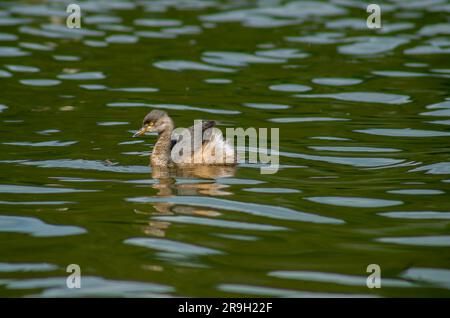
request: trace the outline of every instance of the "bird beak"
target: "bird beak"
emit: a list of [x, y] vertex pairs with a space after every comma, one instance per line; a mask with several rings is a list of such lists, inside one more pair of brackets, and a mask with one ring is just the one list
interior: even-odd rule
[[149, 124], [144, 126], [132, 136], [134, 137], [132, 138], [140, 136], [151, 130], [153, 126], [153, 124]]

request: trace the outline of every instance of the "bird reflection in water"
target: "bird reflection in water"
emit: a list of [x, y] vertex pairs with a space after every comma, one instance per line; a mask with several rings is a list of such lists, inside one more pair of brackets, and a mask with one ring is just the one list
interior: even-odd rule
[[[217, 179], [221, 178], [234, 177], [236, 170], [235, 166], [201, 166], [179, 167], [152, 167], [152, 178], [158, 181], [150, 186], [157, 190], [156, 197], [185, 196], [224, 196], [233, 194], [226, 189], [230, 186], [218, 183]], [[151, 213], [153, 215], [177, 215], [175, 214], [209, 217], [215, 217], [220, 215], [220, 212], [210, 209], [203, 208], [166, 202], [155, 202], [151, 204], [156, 211]], [[144, 233], [151, 236], [164, 237], [167, 230], [171, 222], [151, 220], [144, 228]], [[136, 211], [138, 214], [143, 212]]]

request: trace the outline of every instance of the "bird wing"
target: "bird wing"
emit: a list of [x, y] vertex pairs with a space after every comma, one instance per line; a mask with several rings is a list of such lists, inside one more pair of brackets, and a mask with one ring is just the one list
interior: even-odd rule
[[[183, 143], [191, 143], [191, 154], [195, 153], [196, 151], [200, 149], [203, 143], [207, 142], [211, 139], [212, 135], [212, 130], [210, 129], [216, 125], [216, 121], [201, 121], [201, 129], [202, 133], [201, 136], [194, 136], [195, 125], [185, 129], [187, 129], [190, 133], [186, 135], [191, 137], [189, 138], [185, 138], [183, 133], [173, 136], [171, 143], [171, 150], [177, 143], [181, 147], [183, 147]], [[200, 142], [196, 142], [195, 138], [201, 138]]]

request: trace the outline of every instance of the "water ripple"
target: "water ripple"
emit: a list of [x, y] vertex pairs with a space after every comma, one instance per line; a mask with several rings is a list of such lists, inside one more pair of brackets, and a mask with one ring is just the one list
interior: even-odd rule
[[310, 155], [306, 154], [286, 152], [279, 152], [280, 155], [293, 158], [299, 158], [307, 160], [320, 161], [337, 164], [349, 165], [357, 167], [378, 167], [389, 166], [399, 164], [405, 161], [402, 159], [381, 158], [359, 157], [346, 157], [324, 156]]
[[446, 269], [434, 268], [423, 268], [415, 267], [407, 270], [400, 275], [406, 279], [413, 280], [419, 283], [431, 284], [443, 288], [450, 289], [450, 270]]
[[144, 107], [155, 108], [175, 110], [182, 110], [197, 111], [218, 114], [239, 114], [240, 111], [231, 110], [217, 109], [198, 107], [186, 105], [168, 104], [151, 104], [136, 102], [114, 102], [106, 104], [109, 107]]
[[58, 267], [58, 266], [52, 264], [46, 263], [0, 263], [0, 272], [36, 272], [53, 271], [59, 268]]
[[141, 203], [160, 203], [158, 202], [177, 204], [192, 206], [202, 206], [212, 208], [242, 212], [254, 215], [277, 219], [301, 221], [316, 223], [341, 224], [346, 222], [339, 219], [320, 216], [314, 214], [302, 212], [282, 207], [274, 206], [252, 203], [248, 203], [222, 199], [208, 197], [190, 196], [180, 196], [178, 197], [138, 197], [125, 199], [130, 202]]
[[296, 189], [280, 188], [243, 188], [242, 190], [244, 191], [260, 193], [300, 193], [301, 191]]
[[31, 194], [50, 194], [65, 193], [88, 192], [96, 192], [100, 190], [82, 190], [67, 188], [55, 188], [47, 187], [27, 186], [23, 186], [7, 184], [0, 184], [0, 193], [4, 193]]
[[386, 192], [389, 193], [396, 194], [413, 195], [436, 195], [445, 193], [444, 191], [429, 189], [401, 189], [397, 190], [391, 190]]
[[311, 81], [315, 84], [333, 86], [345, 86], [356, 85], [362, 83], [362, 79], [348, 78], [333, 78], [329, 77], [331, 78], [315, 78]]
[[376, 128], [368, 128], [370, 129], [355, 130], [353, 131], [360, 133], [383, 136], [400, 137], [439, 137], [450, 136], [450, 132], [439, 131], [425, 130], [405, 128], [398, 129]]
[[106, 76], [101, 72], [82, 72], [78, 73], [68, 74], [62, 74], [58, 75], [59, 80], [60, 79], [69, 80], [97, 80], [106, 78]]
[[426, 211], [392, 211], [394, 212], [389, 212], [379, 213], [379, 215], [384, 216], [391, 218], [412, 219], [450, 219], [450, 212], [446, 212]]
[[269, 88], [269, 89], [274, 91], [291, 92], [303, 92], [310, 91], [312, 88], [308, 86], [304, 85], [294, 84], [279, 84], [275, 85], [271, 85]]
[[22, 79], [24, 80], [20, 80], [20, 83], [25, 85], [32, 86], [40, 87], [55, 86], [60, 84], [62, 82], [58, 80], [48, 79]]
[[[287, 279], [291, 279], [305, 281], [309, 281], [337, 284], [342, 285], [359, 286], [366, 287], [367, 281], [367, 277], [363, 276], [356, 276], [333, 273], [318, 272], [306, 271], [274, 271], [267, 274], [270, 276]], [[383, 286], [390, 287], [411, 287], [415, 285], [405, 280], [395, 279], [383, 278]]]
[[216, 219], [198, 217], [184, 216], [162, 216], [158, 217], [154, 217], [153, 219], [170, 222], [180, 223], [187, 224], [204, 225], [227, 228], [247, 230], [268, 231], [274, 231], [287, 230], [284, 227], [260, 224], [241, 222]]
[[425, 246], [440, 247], [446, 247], [450, 246], [450, 236], [428, 236], [406, 237], [389, 237], [376, 239], [376, 241], [384, 243], [398, 244], [403, 245]]
[[232, 52], [204, 52], [203, 55], [202, 60], [207, 63], [228, 66], [248, 66], [249, 64], [256, 63], [270, 64], [273, 63], [282, 63], [286, 61], [278, 58], [259, 56], [251, 54], [246, 53]]
[[35, 205], [39, 206], [46, 205], [60, 205], [71, 204], [75, 202], [67, 201], [22, 201], [0, 201], [0, 205]]
[[257, 109], [286, 109], [291, 107], [288, 105], [279, 104], [261, 103], [243, 103], [244, 106]]
[[351, 197], [329, 196], [325, 196], [321, 197], [308, 197], [304, 199], [313, 202], [324, 204], [349, 207], [366, 208], [385, 207], [399, 205], [403, 204], [403, 201], [391, 200], [379, 199], [359, 197]]
[[228, 68], [221, 67], [209, 65], [204, 63], [188, 61], [178, 60], [171, 60], [165, 61], [155, 62], [153, 65], [158, 68], [166, 70], [178, 71], [193, 70], [201, 71], [220, 72], [230, 73], [231, 72], [235, 72], [236, 70]]
[[49, 237], [66, 236], [83, 234], [87, 232], [85, 229], [76, 226], [56, 225], [47, 224], [36, 218], [28, 217], [23, 217], [0, 215], [0, 232], [4, 232], [23, 233], [28, 234], [34, 237]]
[[36, 67], [29, 66], [23, 65], [5, 65], [5, 67], [9, 70], [13, 72], [18, 72], [31, 73], [35, 73], [40, 71], [40, 69]]
[[20, 162], [20, 164], [32, 166], [37, 166], [43, 168], [63, 168], [76, 169], [91, 170], [104, 171], [124, 173], [149, 173], [150, 170], [148, 166], [123, 166], [117, 165], [111, 166], [104, 162], [100, 161], [80, 159], [61, 159], [59, 160], [28, 161]]
[[399, 152], [403, 150], [392, 148], [387, 148], [367, 147], [363, 147], [341, 146], [309, 146], [308, 148], [315, 150], [322, 151], [344, 152], [366, 152], [370, 153], [373, 152], [377, 153], [390, 152]]
[[[82, 281], [82, 288], [68, 289], [66, 283], [67, 277], [32, 278], [17, 280], [9, 280], [5, 282], [0, 281], [0, 285], [6, 285], [6, 288], [15, 290], [24, 289], [36, 290], [37, 289], [45, 289], [37, 296], [54, 298], [57, 297], [122, 297], [126, 295], [130, 297], [170, 297], [165, 293], [173, 292], [174, 288], [166, 285], [144, 282], [121, 281], [104, 279], [99, 277], [83, 276]], [[38, 295], [31, 295], [30, 296], [35, 297]]]
[[0, 57], [21, 57], [30, 55], [31, 53], [24, 51], [23, 52], [20, 48], [14, 47], [12, 47], [0, 46]]
[[400, 46], [409, 42], [409, 40], [405, 38], [397, 37], [376, 37], [367, 36], [363, 37], [357, 37], [352, 39], [357, 43], [340, 46], [338, 48], [338, 52], [342, 54], [351, 55], [371, 55], [385, 53], [391, 51]]
[[196, 245], [178, 242], [165, 239], [147, 238], [131, 238], [124, 241], [124, 243], [137, 246], [149, 248], [171, 253], [183, 255], [204, 255], [223, 254], [223, 252], [214, 249], [203, 247]]
[[411, 101], [409, 96], [396, 94], [379, 93], [373, 92], [349, 92], [347, 93], [323, 94], [303, 94], [295, 95], [296, 97], [307, 98], [330, 98], [338, 100], [346, 101], [361, 102], [371, 103], [394, 104], [401, 104], [410, 103]]
[[77, 143], [77, 141], [69, 141], [65, 142], [57, 141], [47, 141], [45, 142], [4, 142], [1, 144], [10, 145], [21, 146], [40, 147], [64, 147], [72, 145]]
[[173, 19], [137, 19], [135, 20], [134, 21], [134, 25], [140, 26], [151, 27], [160, 27], [175, 26], [179, 26], [183, 23], [181, 21]]
[[426, 171], [427, 174], [450, 174], [450, 162], [442, 162], [438, 163], [427, 165], [413, 169], [408, 171], [409, 172]]
[[237, 294], [252, 295], [264, 296], [290, 298], [334, 298], [357, 297], [373, 297], [372, 295], [350, 294], [329, 293], [317, 292], [307, 292], [267, 287], [266, 287], [238, 284], [220, 284], [217, 288], [221, 291]]
[[334, 121], [332, 122], [339, 121], [349, 121], [350, 119], [341, 118], [323, 117], [299, 117], [297, 118], [275, 118], [269, 119], [269, 121], [277, 123], [291, 123], [312, 122], [323, 122]]

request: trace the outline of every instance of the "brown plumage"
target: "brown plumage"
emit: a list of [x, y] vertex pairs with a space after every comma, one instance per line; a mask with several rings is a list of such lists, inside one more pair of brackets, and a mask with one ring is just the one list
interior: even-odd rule
[[235, 165], [237, 161], [236, 153], [232, 146], [225, 141], [220, 130], [214, 127], [216, 123], [213, 121], [202, 121], [187, 129], [176, 129], [173, 121], [166, 112], [159, 110], [153, 110], [144, 117], [142, 128], [132, 137], [140, 136], [148, 132], [158, 132], [158, 138], [153, 148], [150, 160], [152, 166], [193, 165]]

